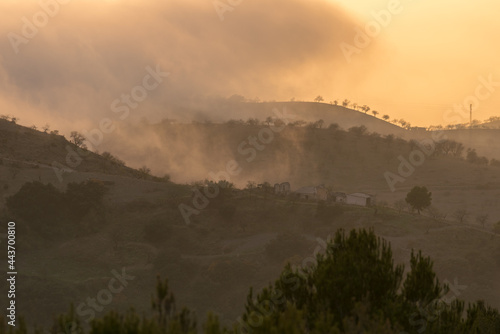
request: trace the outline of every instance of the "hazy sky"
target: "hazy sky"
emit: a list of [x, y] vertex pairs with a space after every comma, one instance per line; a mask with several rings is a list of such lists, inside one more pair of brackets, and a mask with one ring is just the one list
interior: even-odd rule
[[[120, 98], [142, 85], [148, 73], [147, 67], [169, 73], [156, 88], [146, 91], [147, 96], [130, 110], [131, 119], [145, 116], [154, 119], [167, 117], [173, 105], [190, 105], [206, 96], [239, 94], [263, 100], [311, 100], [320, 93], [327, 101], [346, 98], [397, 118], [403, 118], [416, 126], [468, 120], [461, 116], [446, 112], [456, 104], [469, 104], [468, 96], [479, 94], [480, 102], [475, 111], [475, 118], [482, 119], [499, 114], [500, 86], [481, 88], [479, 77], [500, 82], [500, 47], [495, 38], [500, 26], [496, 17], [500, 4], [491, 0], [469, 2], [417, 0], [394, 1], [310, 0], [251, 0], [234, 1], [221, 0], [218, 14], [213, 0], [111, 0], [63, 1], [55, 8], [56, 0], [34, 1], [1, 0], [0, 5], [0, 113], [17, 115], [25, 125], [49, 123], [63, 131], [87, 129], [96, 126], [104, 116], [116, 120], [125, 113], [112, 111], [125, 104]], [[373, 13], [390, 10], [395, 13], [361, 46], [358, 34], [368, 26], [377, 29]], [[341, 47], [357, 47], [348, 62]], [[46, 7], [50, 15], [44, 15], [40, 3], [52, 4]], [[155, 82], [146, 81], [151, 88]]]

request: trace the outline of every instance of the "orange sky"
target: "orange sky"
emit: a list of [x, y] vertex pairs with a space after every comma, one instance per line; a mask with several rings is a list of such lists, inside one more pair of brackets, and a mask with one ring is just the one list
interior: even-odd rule
[[[443, 114], [456, 104], [467, 102], [467, 96], [474, 95], [479, 83], [478, 77], [487, 77], [492, 74], [494, 81], [500, 81], [500, 45], [494, 41], [494, 35], [500, 31], [500, 23], [497, 17], [500, 7], [500, 3], [494, 1], [482, 0], [471, 2], [459, 1], [421, 1], [401, 0], [402, 12], [394, 16], [390, 24], [382, 30], [377, 39], [380, 43], [375, 62], [362, 54], [353, 63], [352, 69], [355, 73], [357, 64], [372, 63], [374, 69], [353, 93], [353, 98], [362, 99], [382, 110], [389, 110], [391, 115], [404, 118], [415, 124], [448, 123]], [[334, 0], [351, 10], [361, 22], [373, 21], [372, 11], [386, 10], [390, 1], [379, 0], [362, 1]], [[500, 92], [494, 92], [486, 99], [482, 99], [474, 112], [475, 118], [482, 120], [493, 115], [499, 116]]]
[[13, 32], [22, 37], [23, 17], [32, 23], [35, 18], [43, 21], [44, 17], [38, 1], [3, 0], [0, 4], [0, 67], [0, 107], [3, 114], [16, 114], [25, 125], [50, 123], [64, 131], [77, 127], [89, 127], [111, 113], [110, 106], [113, 101], [139, 84], [147, 73], [145, 68], [158, 66], [171, 74], [159, 88], [151, 92], [135, 111], [134, 116], [154, 119], [168, 116], [170, 106], [189, 104], [210, 95], [228, 96], [235, 94], [266, 100], [312, 99], [320, 93], [327, 101], [346, 98], [397, 118], [403, 118], [415, 125], [443, 124], [468, 121], [462, 115], [447, 111], [457, 104], [468, 105], [470, 96], [479, 93], [481, 97], [474, 109], [475, 118], [482, 120], [498, 113], [500, 102], [500, 87], [481, 88], [480, 77], [500, 82], [500, 46], [495, 40], [500, 24], [494, 16], [499, 12], [500, 4], [493, 1], [462, 2], [419, 0], [402, 0], [386, 25], [374, 34], [369, 45], [361, 47], [347, 62], [340, 45], [355, 45], [356, 28], [364, 30], [366, 25], [375, 22], [371, 13], [389, 10], [391, 1], [307, 0], [245, 0], [224, 13], [222, 22], [211, 1], [187, 0], [158, 1], [154, 0], [59, 1], [68, 3], [49, 8], [53, 17], [47, 15], [36, 33], [19, 44], [17, 55], [12, 45]]

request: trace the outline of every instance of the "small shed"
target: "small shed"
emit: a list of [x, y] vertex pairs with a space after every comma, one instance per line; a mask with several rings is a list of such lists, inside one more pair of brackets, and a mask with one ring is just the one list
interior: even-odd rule
[[295, 191], [295, 192], [300, 199], [310, 200], [311, 199], [315, 199], [316, 195], [316, 192], [315, 187], [309, 186], [311, 187], [303, 187]]
[[371, 206], [373, 203], [373, 196], [368, 194], [362, 193], [353, 193], [351, 194], [347, 194], [346, 197], [346, 204], [349, 204], [363, 206]]
[[325, 187], [321, 186], [313, 187], [315, 186], [310, 186], [306, 187], [303, 187], [299, 189], [295, 192], [300, 199], [311, 200], [327, 200], [328, 191]]

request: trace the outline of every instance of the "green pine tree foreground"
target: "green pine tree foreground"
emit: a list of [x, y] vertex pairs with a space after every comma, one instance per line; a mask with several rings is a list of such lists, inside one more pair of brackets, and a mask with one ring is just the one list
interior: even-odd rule
[[[175, 299], [168, 286], [168, 280], [157, 279], [156, 294], [152, 299], [152, 315], [138, 315], [133, 309], [123, 314], [112, 312], [92, 321], [89, 329], [84, 329], [73, 308], [66, 314], [58, 316], [50, 330], [35, 329], [34, 334], [148, 334], [188, 334], [201, 332], [206, 334], [273, 333], [297, 334], [301, 333], [318, 334], [353, 333], [393, 334], [432, 333], [492, 333], [500, 333], [500, 316], [498, 310], [488, 307], [481, 301], [465, 306], [463, 301], [449, 297], [452, 293], [448, 285], [440, 283], [433, 270], [433, 263], [429, 258], [412, 251], [409, 271], [404, 275], [404, 265], [394, 265], [390, 244], [377, 237], [374, 231], [353, 230], [347, 234], [342, 230], [337, 231], [333, 240], [328, 245], [325, 253], [318, 255], [315, 263], [306, 268], [294, 269], [289, 265], [284, 269], [278, 280], [255, 296], [251, 287], [245, 305], [245, 311], [231, 328], [224, 328], [217, 317], [210, 313], [200, 328], [197, 324], [194, 314], [187, 308], [176, 310]], [[0, 333], [24, 334], [29, 331], [21, 319], [15, 327], [7, 326], [4, 319], [0, 326]]]

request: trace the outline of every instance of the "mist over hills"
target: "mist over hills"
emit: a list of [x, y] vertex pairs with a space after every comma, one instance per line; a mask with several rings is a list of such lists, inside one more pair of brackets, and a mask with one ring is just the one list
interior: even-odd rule
[[[230, 324], [242, 311], [239, 302], [245, 298], [248, 286], [264, 287], [288, 260], [295, 264], [315, 251], [317, 238], [322, 238], [340, 228], [370, 227], [393, 244], [396, 260], [403, 262], [413, 247], [433, 256], [439, 276], [452, 282], [456, 276], [468, 288], [462, 295], [467, 300], [485, 299], [490, 305], [498, 306], [498, 237], [492, 231], [500, 216], [497, 208], [500, 201], [500, 167], [468, 162], [463, 151], [459, 157], [436, 150], [391, 190], [384, 173], [398, 174], [402, 156], [408, 161], [415, 150], [424, 150], [414, 141], [405, 139], [418, 132], [406, 130], [369, 115], [337, 106], [297, 102], [290, 103], [250, 104], [228, 120], [218, 123], [207, 119], [186, 123], [169, 120], [154, 124], [123, 122], [97, 147], [99, 154], [79, 148], [62, 136], [20, 126], [10, 121], [0, 119], [2, 217], [9, 220], [13, 217], [4, 204], [6, 199], [17, 193], [25, 183], [34, 181], [53, 184], [63, 192], [71, 182], [103, 182], [107, 190], [103, 200], [104, 213], [89, 212], [79, 222], [67, 221], [73, 228], [60, 226], [60, 234], [50, 239], [38, 232], [40, 221], [19, 220], [20, 246], [19, 260], [29, 269], [19, 282], [20, 299], [31, 298], [47, 301], [44, 309], [26, 304], [19, 309], [31, 323], [46, 323], [51, 315], [66, 311], [72, 301], [78, 306], [89, 296], [95, 295], [111, 277], [110, 270], [124, 268], [137, 278], [131, 288], [118, 295], [109, 309], [125, 310], [132, 304], [140, 311], [148, 310], [150, 301], [147, 297], [157, 273], [168, 276], [179, 300], [197, 311], [201, 318], [209, 310], [217, 311], [224, 323]], [[334, 191], [371, 193], [376, 196], [376, 208], [347, 207], [328, 218], [319, 216], [317, 203], [284, 199], [261, 190], [239, 191], [213, 201], [186, 226], [178, 205], [192, 203], [192, 181], [219, 179], [227, 176], [239, 189], [245, 188], [248, 182], [290, 182], [293, 190], [303, 186], [323, 184]], [[433, 193], [432, 209], [419, 216], [396, 205], [414, 185], [426, 185]], [[146, 169], [136, 170], [125, 165], [148, 166], [158, 177], [168, 173], [170, 178], [151, 177]], [[488, 214], [488, 219], [482, 226], [475, 218], [481, 214]], [[466, 208], [466, 217], [459, 221], [455, 213]], [[423, 138], [432, 138], [432, 132], [424, 132]], [[54, 170], [54, 161], [63, 169]]]

